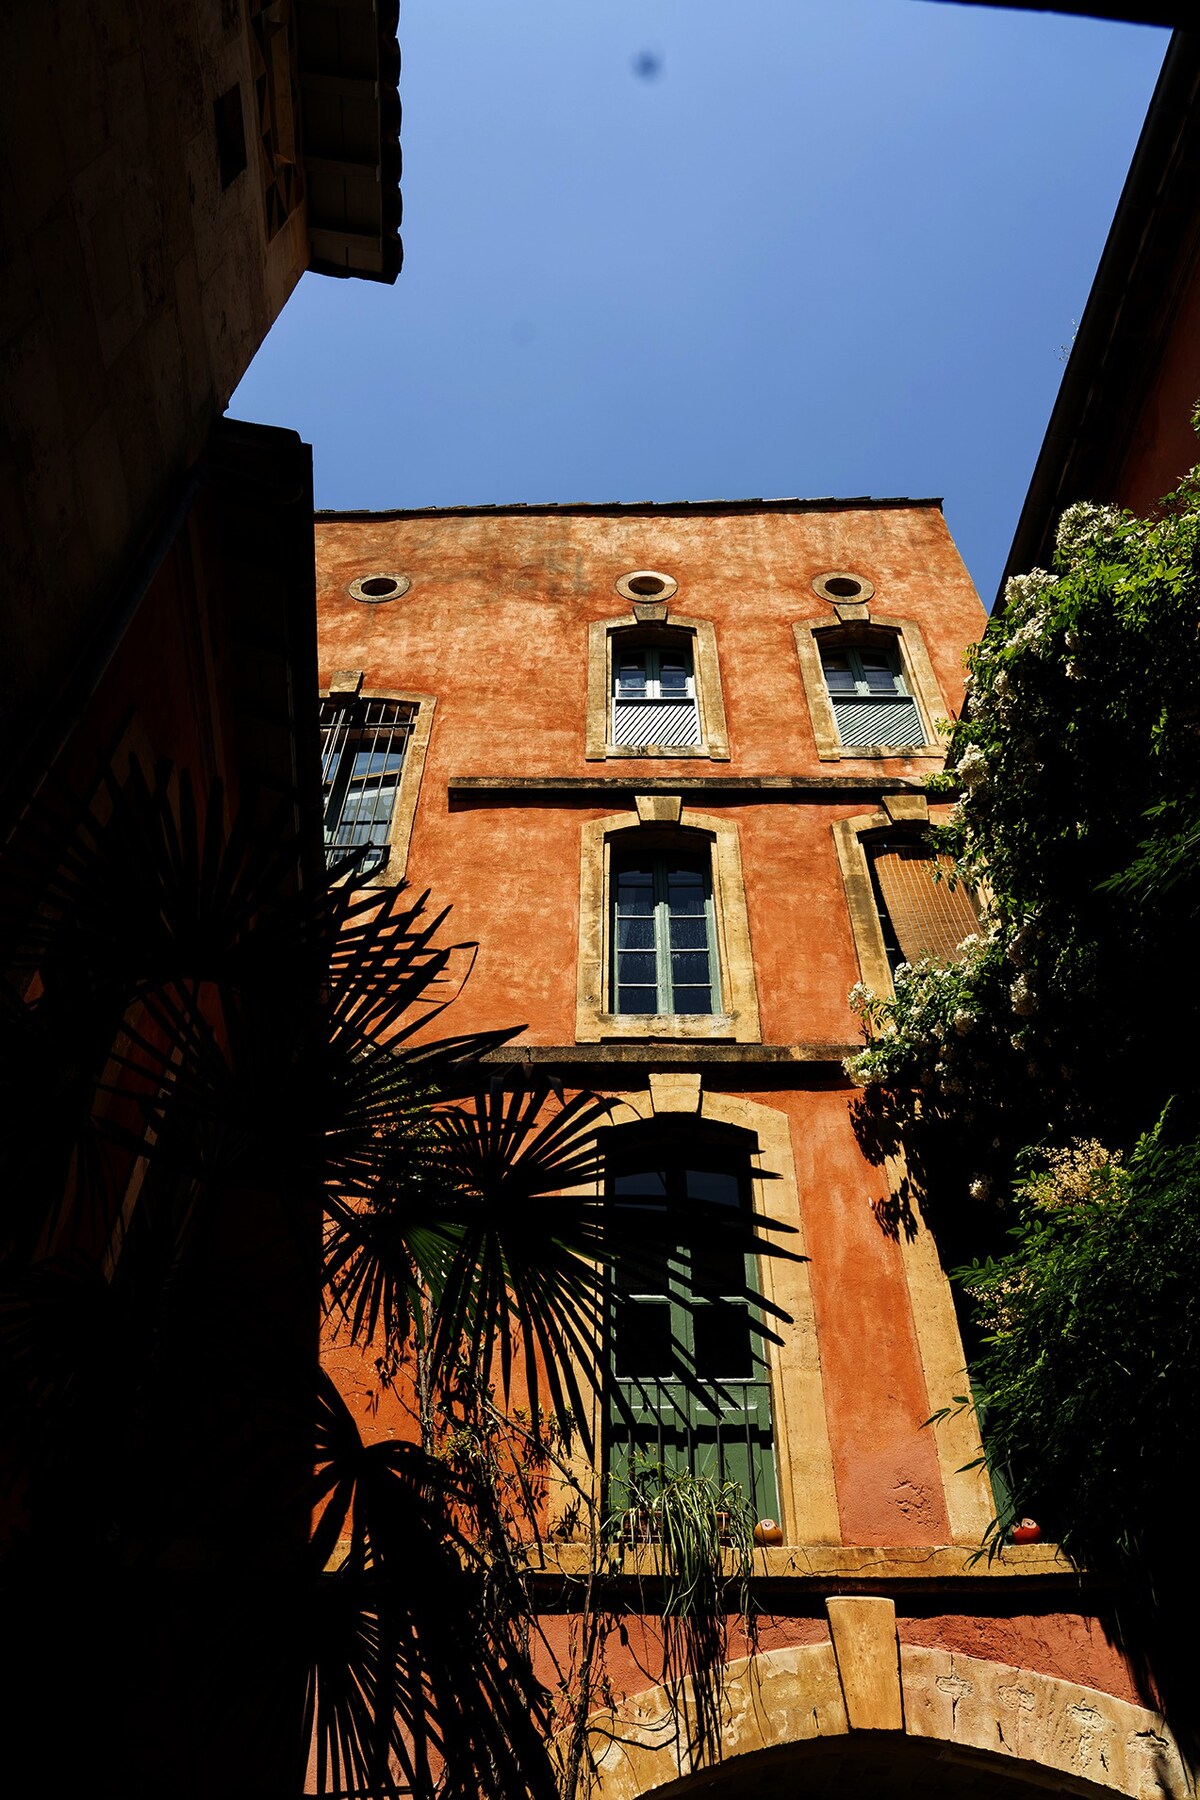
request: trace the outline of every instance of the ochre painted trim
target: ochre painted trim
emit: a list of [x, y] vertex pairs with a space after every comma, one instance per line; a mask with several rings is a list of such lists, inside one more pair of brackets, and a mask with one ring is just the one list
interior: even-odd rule
[[[785, 1543], [839, 1544], [841, 1531], [808, 1260], [791, 1262], [766, 1256], [759, 1261], [761, 1294], [791, 1317], [773, 1324], [782, 1342], [766, 1345], [771, 1387], [774, 1447]], [[755, 1209], [793, 1228], [793, 1234], [779, 1241], [801, 1259], [807, 1256], [802, 1202], [796, 1177], [789, 1119], [785, 1113], [735, 1094], [702, 1093], [701, 1118], [753, 1132], [758, 1148], [753, 1160]]]
[[612, 842], [619, 832], [666, 827], [644, 827], [635, 811], [583, 823], [581, 830], [581, 857], [576, 1042], [587, 1043], [615, 1040], [761, 1042], [761, 1032], [743, 874], [736, 826], [730, 822], [683, 807], [677, 830], [693, 832], [711, 843], [713, 896], [723, 1012], [705, 1017], [626, 1017], [613, 1014], [607, 1007], [611, 952], [610, 935]]
[[591, 623], [588, 628], [588, 664], [585, 760], [637, 758], [656, 760], [667, 758], [730, 760], [730, 750], [714, 624], [710, 621], [670, 614], [662, 622], [662, 627], [691, 635], [693, 642], [693, 668], [699, 711], [701, 742], [699, 746], [645, 748], [613, 745], [609, 740], [612, 686], [612, 640], [615, 633], [645, 629], [645, 622], [634, 613]]
[[892, 978], [874, 894], [866, 851], [861, 839], [865, 833], [887, 828], [890, 822], [885, 812], [858, 815], [833, 823], [832, 830], [847, 901], [849, 917], [862, 981], [873, 993], [887, 996], [893, 992]]

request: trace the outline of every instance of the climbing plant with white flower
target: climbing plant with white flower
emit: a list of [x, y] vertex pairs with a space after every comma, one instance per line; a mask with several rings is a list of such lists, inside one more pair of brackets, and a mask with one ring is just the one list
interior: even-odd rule
[[[942, 1159], [941, 1199], [968, 1205], [972, 1189], [1004, 1195], [1022, 1146], [1106, 1133], [1127, 1144], [1152, 1124], [1172, 1087], [1158, 1053], [1169, 992], [1174, 1037], [1198, 1007], [1177, 978], [1179, 934], [1200, 902], [1200, 808], [1194, 803], [1200, 754], [1200, 483], [1191, 476], [1152, 521], [1110, 506], [1074, 505], [1062, 516], [1052, 567], [1016, 576], [969, 660], [966, 703], [953, 731], [945, 775], [931, 779], [931, 792], [958, 801], [938, 839], [962, 879], [988, 896], [983, 934], [949, 967], [925, 964], [899, 971], [891, 994], [856, 993], [852, 1001], [864, 1024], [865, 1047], [846, 1065], [856, 1081], [879, 1096], [886, 1090], [896, 1135], [928, 1142], [952, 1129], [959, 1155]], [[1146, 901], [1153, 870], [1156, 902], [1173, 895], [1163, 919]]]

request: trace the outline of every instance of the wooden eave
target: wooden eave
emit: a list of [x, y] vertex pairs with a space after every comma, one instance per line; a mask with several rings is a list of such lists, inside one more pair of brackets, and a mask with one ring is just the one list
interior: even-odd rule
[[394, 282], [402, 264], [400, 179], [401, 173], [398, 20], [398, 0], [295, 0], [302, 152], [305, 173], [310, 267], [319, 273]]

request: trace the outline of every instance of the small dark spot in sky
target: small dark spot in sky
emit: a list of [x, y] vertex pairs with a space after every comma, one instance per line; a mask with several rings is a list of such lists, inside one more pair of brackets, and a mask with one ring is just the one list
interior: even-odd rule
[[633, 58], [632, 65], [635, 74], [641, 79], [647, 81], [655, 80], [661, 75], [663, 68], [663, 59], [653, 51], [643, 50]]

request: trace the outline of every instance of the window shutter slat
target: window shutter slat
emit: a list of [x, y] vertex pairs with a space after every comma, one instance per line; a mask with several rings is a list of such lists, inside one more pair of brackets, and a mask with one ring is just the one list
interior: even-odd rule
[[675, 701], [630, 701], [617, 697], [613, 707], [613, 741], [616, 745], [630, 747], [678, 747], [698, 745], [700, 740], [698, 710], [694, 698]]
[[918, 710], [912, 698], [852, 697], [831, 694], [834, 716], [843, 746], [884, 746], [893, 748], [914, 747], [924, 744], [924, 735]]
[[901, 952], [906, 962], [915, 963], [925, 956], [946, 962], [954, 959], [963, 940], [978, 930], [978, 919], [968, 891], [961, 882], [952, 889], [947, 881], [935, 881], [934, 871], [939, 865], [949, 870], [947, 859], [935, 859], [919, 845], [891, 845], [875, 849], [872, 859], [881, 894]]

